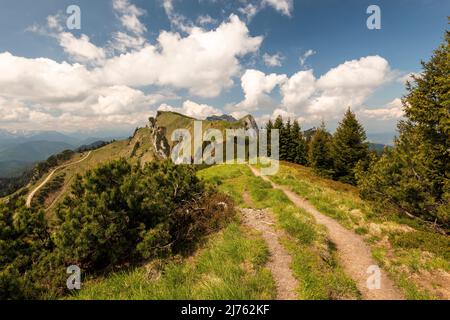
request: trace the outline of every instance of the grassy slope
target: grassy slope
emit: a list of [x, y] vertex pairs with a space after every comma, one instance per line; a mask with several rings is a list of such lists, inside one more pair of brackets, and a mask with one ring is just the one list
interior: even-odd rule
[[[241, 207], [267, 208], [273, 212], [277, 221], [277, 227], [285, 230], [288, 236], [282, 239], [282, 243], [294, 259], [291, 267], [293, 274], [299, 282], [298, 295], [299, 299], [358, 299], [360, 295], [353, 280], [346, 276], [337, 262], [335, 252], [327, 238], [325, 230], [314, 222], [313, 218], [306, 212], [293, 205], [282, 191], [272, 189], [270, 185], [252, 174], [249, 168], [243, 165], [223, 165], [211, 167], [199, 174], [216, 183], [223, 192], [231, 195]], [[250, 194], [252, 200], [251, 204], [245, 202], [242, 195], [246, 193]]]
[[[157, 126], [166, 128], [166, 138], [172, 147], [171, 136], [172, 132], [177, 129], [183, 128], [188, 129], [193, 138], [193, 132], [194, 122], [196, 119], [174, 112], [160, 112], [157, 118]], [[202, 126], [203, 132], [211, 128], [220, 130], [223, 134], [225, 139], [225, 129], [236, 129], [244, 127], [245, 119], [248, 117], [245, 117], [235, 122], [219, 121], [210, 121], [202, 120]]]
[[[243, 226], [238, 215], [236, 221], [217, 234], [210, 237], [206, 243], [193, 257], [169, 262], [162, 267], [156, 268], [154, 263], [125, 272], [114, 274], [105, 278], [89, 281], [74, 298], [79, 299], [267, 299], [274, 298], [276, 294], [274, 282], [270, 273], [264, 266], [268, 258], [267, 247], [259, 235]], [[275, 190], [259, 178], [253, 176], [247, 166], [227, 166], [223, 165], [201, 170], [199, 176], [218, 185], [220, 190], [231, 195], [240, 207], [249, 207], [243, 198], [244, 191], [248, 193], [252, 200], [251, 207], [268, 208], [274, 213], [278, 223], [277, 227], [285, 230], [288, 235], [281, 241], [293, 257], [292, 269], [295, 277], [299, 280], [298, 297], [302, 299], [328, 299], [359, 298], [360, 296], [353, 281], [346, 276], [337, 263], [334, 250], [330, 246], [323, 229], [315, 224], [310, 216], [290, 203], [281, 191]]]
[[[132, 162], [136, 163], [139, 161], [142, 163], [150, 161], [154, 158], [153, 148], [151, 141], [150, 130], [146, 127], [139, 129], [133, 137], [132, 139], [123, 140], [114, 142], [96, 150], [92, 151], [90, 156], [84, 161], [72, 166], [60, 170], [59, 173], [65, 173], [65, 181], [60, 193], [56, 197], [56, 201], [51, 205], [50, 214], [55, 207], [57, 203], [63, 200], [65, 195], [67, 195], [70, 191], [71, 182], [77, 174], [83, 174], [87, 171], [96, 167], [101, 164], [121, 158], [131, 159]], [[70, 160], [67, 163], [75, 162], [83, 158], [88, 152], [77, 154]], [[47, 175], [44, 175], [41, 179], [34, 184], [28, 187], [29, 190], [33, 190], [37, 186], [45, 179]], [[139, 141], [138, 145], [135, 144]]]
[[362, 235], [371, 247], [374, 258], [389, 272], [396, 283], [402, 289], [408, 299], [419, 299], [448, 298], [450, 284], [449, 280], [450, 262], [450, 239], [431, 230], [416, 221], [384, 211], [361, 199], [356, 188], [345, 184], [317, 177], [310, 168], [289, 164], [283, 164], [277, 176], [271, 177], [274, 182], [291, 187], [292, 191], [307, 199], [320, 211], [339, 221], [344, 226]]
[[86, 283], [78, 294], [71, 298], [76, 299], [135, 299], [140, 300], [167, 299], [274, 299], [275, 286], [271, 275], [268, 270], [263, 267], [268, 258], [268, 252], [264, 242], [255, 234], [241, 226], [238, 220], [229, 225], [222, 231], [210, 237], [204, 246], [192, 257], [185, 259], [178, 258], [158, 266], [158, 261], [146, 266], [139, 267], [133, 270], [114, 274], [104, 279], [99, 279]]

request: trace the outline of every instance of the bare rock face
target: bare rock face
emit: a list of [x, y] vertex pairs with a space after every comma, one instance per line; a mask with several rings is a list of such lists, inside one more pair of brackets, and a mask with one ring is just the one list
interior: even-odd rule
[[[154, 117], [150, 117], [148, 126], [150, 130], [152, 137], [152, 141], [154, 148], [155, 152], [155, 156], [158, 158], [166, 159], [170, 157], [171, 153], [171, 147], [166, 137], [167, 133], [167, 128], [158, 126], [158, 117], [164, 113], [162, 111], [158, 111], [156, 118]], [[253, 116], [249, 115], [239, 120], [245, 130], [254, 129], [257, 135], [259, 131], [257, 124]], [[182, 117], [184, 115], [178, 115]], [[219, 120], [225, 120], [224, 118]], [[231, 123], [233, 121], [227, 121]]]
[[155, 152], [155, 156], [159, 158], [165, 159], [170, 156], [170, 146], [167, 140], [166, 135], [166, 127], [158, 127], [156, 118], [152, 117], [149, 117], [149, 124], [148, 126], [150, 130], [152, 138], [153, 145]]
[[156, 127], [156, 119], [154, 117], [150, 117], [149, 120], [149, 127], [152, 132], [153, 132]]
[[156, 152], [156, 156], [157, 156], [164, 159], [168, 158], [170, 155], [170, 146], [166, 138], [166, 128], [164, 127], [157, 127], [153, 129], [153, 134], [152, 132], [154, 147]]
[[252, 115], [248, 115], [243, 119], [245, 127], [246, 130], [250, 129], [254, 129], [257, 132], [259, 132], [259, 129], [257, 124], [255, 120]]

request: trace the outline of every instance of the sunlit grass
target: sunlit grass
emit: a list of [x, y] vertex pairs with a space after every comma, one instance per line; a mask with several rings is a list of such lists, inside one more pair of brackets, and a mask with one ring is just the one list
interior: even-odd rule
[[321, 212], [337, 220], [345, 227], [364, 237], [371, 247], [374, 258], [388, 271], [398, 287], [402, 289], [407, 299], [429, 299], [437, 297], [428, 290], [412, 279], [414, 274], [420, 277], [421, 271], [443, 270], [448, 272], [450, 268], [450, 259], [449, 255], [450, 239], [446, 236], [433, 231], [417, 221], [401, 216], [387, 209], [379, 207], [360, 198], [356, 188], [345, 184], [316, 176], [311, 169], [302, 166], [283, 163], [277, 175], [270, 177], [274, 182], [288, 187], [294, 192], [308, 200]]
[[276, 291], [273, 279], [270, 273], [264, 266], [268, 258], [267, 249], [262, 239], [240, 226], [238, 222], [233, 222], [221, 232], [211, 237], [205, 247], [192, 258], [182, 261], [170, 261], [163, 267], [160, 276], [155, 276], [151, 268], [139, 267], [134, 270], [114, 274], [104, 279], [94, 281], [86, 285], [73, 299], [132, 299], [136, 300], [203, 299], [273, 299]]

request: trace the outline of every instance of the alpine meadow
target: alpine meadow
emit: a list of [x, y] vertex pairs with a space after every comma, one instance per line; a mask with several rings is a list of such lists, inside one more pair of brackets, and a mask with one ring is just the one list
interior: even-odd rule
[[[0, 300], [58, 300], [74, 309], [73, 300], [143, 300], [172, 318], [270, 317], [301, 308], [299, 300], [336, 300], [450, 300], [450, 57], [449, 4], [439, 1], [378, 1], [376, 6], [367, 1], [239, 0], [228, 1], [162, 0], [41, 1], [21, 0], [2, 4], [0, 34]], [[282, 304], [274, 300], [288, 300], [293, 304]]]

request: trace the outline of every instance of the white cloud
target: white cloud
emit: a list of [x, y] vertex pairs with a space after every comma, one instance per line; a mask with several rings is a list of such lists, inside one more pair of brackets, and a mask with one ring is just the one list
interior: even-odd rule
[[121, 53], [129, 52], [127, 51], [129, 50], [136, 50], [141, 49], [145, 46], [146, 42], [145, 38], [144, 38], [140, 36], [132, 36], [126, 33], [122, 32], [118, 31], [120, 32], [116, 32], [112, 35], [113, 39], [110, 44], [112, 48], [113, 49]]
[[368, 56], [356, 60], [348, 61], [330, 70], [318, 79], [316, 83], [317, 92], [306, 107], [306, 113], [314, 115], [318, 114], [329, 117], [338, 116], [348, 107], [359, 107], [371, 96], [374, 91], [392, 79], [392, 72], [388, 62], [383, 58], [379, 56]]
[[14, 56], [7, 52], [0, 54], [0, 68], [2, 71], [0, 74], [0, 95], [20, 99], [32, 101], [36, 103], [59, 102], [79, 100], [84, 99], [89, 91], [95, 86], [96, 80], [93, 76], [84, 66], [79, 64], [59, 63], [53, 60], [44, 58], [30, 59]]
[[[244, 6], [239, 8], [238, 11], [246, 17], [247, 21], [250, 21], [258, 12], [267, 7], [271, 7], [282, 14], [290, 17], [294, 8], [294, 0], [259, 0], [257, 1], [241, 0]], [[172, 0], [165, 0], [170, 1]]]
[[235, 111], [229, 114], [231, 115], [231, 116], [238, 120], [241, 119], [249, 114], [248, 112], [244, 111]]
[[56, 39], [64, 51], [74, 61], [82, 63], [100, 64], [106, 58], [106, 53], [104, 49], [97, 46], [92, 43], [87, 35], [81, 34], [80, 38], [76, 38], [71, 32], [65, 32], [62, 24], [63, 16], [59, 13], [55, 15], [51, 15], [47, 17], [47, 26], [40, 26], [36, 24], [26, 28], [26, 31], [36, 33], [40, 35], [52, 37]]
[[64, 29], [63, 28], [61, 24], [61, 20], [62, 18], [60, 14], [56, 14], [58, 15], [51, 15], [47, 17], [47, 26], [51, 29], [58, 30], [56, 31], [60, 32]]
[[[347, 107], [358, 109], [362, 106], [375, 90], [393, 79], [394, 72], [390, 69], [389, 63], [383, 58], [378, 56], [369, 56], [354, 60], [345, 62], [331, 69], [319, 78], [314, 77], [313, 70], [300, 71], [289, 77], [285, 75], [267, 75], [260, 71], [254, 70], [248, 70], [241, 79], [245, 100], [234, 107], [246, 110], [261, 110], [269, 106], [278, 111], [282, 110], [292, 118], [295, 117], [303, 120], [332, 119], [340, 117]], [[280, 87], [281, 103], [277, 104], [268, 95], [278, 84]], [[390, 108], [382, 112], [396, 114], [396, 108]]]
[[283, 14], [288, 16], [292, 16], [291, 15], [293, 8], [293, 0], [263, 0], [262, 3], [264, 5], [268, 5], [272, 7]]
[[130, 4], [128, 0], [113, 0], [113, 7], [120, 15], [119, 19], [124, 27], [128, 30], [138, 35], [140, 35], [147, 31], [147, 29], [143, 23], [139, 19], [139, 17], [145, 14], [145, 10], [139, 8], [134, 5]]
[[163, 7], [168, 18], [171, 24], [175, 27], [186, 33], [190, 33], [194, 27], [194, 26], [192, 22], [187, 20], [184, 16], [175, 12], [173, 4], [173, 0], [163, 0]]
[[[185, 36], [172, 32], [162, 31], [154, 44], [149, 44], [139, 35], [122, 32], [114, 33], [110, 44], [115, 50], [109, 53], [108, 48], [99, 48], [91, 43], [89, 37], [82, 35], [78, 39], [69, 33], [62, 31], [59, 16], [49, 17], [49, 35], [58, 39], [64, 51], [78, 63], [59, 62], [45, 58], [34, 59], [14, 56], [8, 52], [0, 53], [0, 96], [3, 100], [0, 115], [3, 122], [40, 121], [33, 126], [58, 128], [66, 126], [85, 128], [94, 124], [103, 125], [118, 123], [122, 116], [124, 125], [146, 120], [139, 119], [131, 120], [133, 115], [137, 117], [146, 116], [154, 110], [157, 103], [170, 101], [178, 97], [166, 90], [177, 89], [186, 89], [193, 95], [208, 97], [218, 96], [223, 90], [233, 85], [233, 80], [241, 71], [240, 60], [244, 55], [258, 51], [263, 38], [250, 36], [246, 25], [235, 15], [231, 15], [229, 19], [223, 22], [215, 29], [209, 31], [195, 27]], [[187, 101], [183, 105], [187, 113], [196, 116], [222, 113], [218, 109], [208, 106]], [[139, 15], [139, 9], [130, 8], [128, 1], [114, 1], [115, 9], [121, 12]], [[141, 88], [150, 86], [154, 93], [148, 94]], [[125, 52], [119, 56], [109, 57], [114, 51]], [[91, 64], [102, 61], [95, 67]]]
[[299, 64], [303, 67], [305, 64], [307, 59], [311, 56], [316, 54], [315, 50], [309, 49], [304, 54], [299, 57]]
[[60, 46], [64, 49], [64, 51], [70, 55], [75, 61], [85, 63], [90, 62], [94, 62], [99, 63], [104, 60], [105, 56], [105, 52], [103, 48], [100, 48], [91, 43], [89, 37], [83, 34], [82, 34], [80, 38], [76, 38], [72, 33], [67, 32], [63, 32], [57, 35], [59, 42]]
[[213, 18], [209, 15], [200, 15], [197, 19], [197, 23], [200, 25], [204, 26], [207, 25], [216, 24], [217, 22], [217, 20]]
[[123, 86], [113, 86], [100, 89], [98, 92], [97, 102], [91, 107], [95, 114], [108, 115], [118, 115], [127, 114], [143, 110], [144, 108], [150, 109], [151, 106], [166, 98], [168, 98], [161, 94], [145, 95], [142, 91]]
[[299, 111], [308, 104], [310, 99], [316, 90], [316, 80], [313, 74], [312, 70], [298, 72], [291, 77], [281, 86], [282, 104], [287, 110], [295, 111], [293, 110]]
[[220, 115], [224, 114], [220, 110], [206, 104], [199, 104], [189, 100], [186, 100], [180, 108], [175, 107], [165, 104], [160, 105], [158, 110], [163, 111], [169, 111], [181, 113], [194, 118], [200, 119], [204, 119], [210, 116], [216, 115]]
[[364, 117], [371, 119], [384, 120], [399, 119], [404, 116], [403, 107], [401, 99], [396, 98], [381, 108], [373, 109], [361, 108], [357, 113]]
[[421, 74], [419, 73], [411, 72], [413, 73], [404, 74], [397, 78], [397, 82], [401, 83], [402, 84], [406, 85], [407, 82], [411, 82], [410, 83], [414, 82], [414, 78], [412, 77], [420, 77]]
[[250, 3], [243, 7], [239, 8], [238, 11], [242, 14], [246, 16], [247, 21], [250, 21], [259, 11], [260, 9], [261, 8], [256, 5]]
[[252, 69], [245, 72], [241, 79], [241, 85], [245, 95], [245, 99], [233, 108], [243, 109], [247, 111], [252, 111], [272, 106], [273, 102], [269, 95], [277, 85], [281, 85], [288, 78], [284, 75], [271, 74], [267, 75], [260, 71]]
[[231, 15], [228, 21], [222, 23], [217, 29], [208, 31], [198, 28], [193, 29], [189, 36], [183, 37], [177, 33], [162, 31], [157, 40], [157, 45], [147, 45], [141, 50], [115, 57], [106, 61], [104, 67], [95, 71], [103, 77], [116, 84], [124, 84], [132, 86], [159, 85], [164, 86], [168, 85], [181, 89], [188, 89], [191, 94], [204, 97], [214, 97], [220, 94], [223, 89], [233, 85], [233, 77], [237, 75], [240, 70], [240, 66], [238, 58], [258, 50], [263, 37], [251, 37], [245, 24], [236, 15]]
[[278, 67], [282, 66], [282, 64], [283, 56], [279, 53], [273, 54], [275, 55], [270, 55], [266, 53], [263, 56], [263, 60], [266, 66], [273, 67]]

